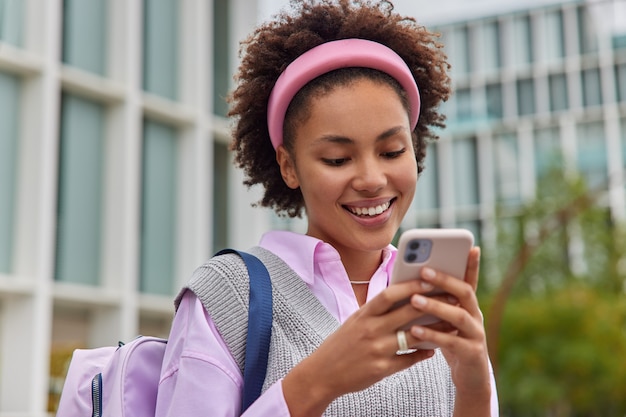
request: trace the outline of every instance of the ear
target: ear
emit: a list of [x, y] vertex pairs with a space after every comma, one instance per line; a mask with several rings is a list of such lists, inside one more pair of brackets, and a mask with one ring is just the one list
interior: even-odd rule
[[296, 173], [295, 164], [292, 158], [286, 148], [281, 144], [276, 151], [276, 159], [279, 165], [281, 173], [283, 180], [288, 187], [292, 189], [295, 189], [299, 187], [299, 183], [298, 178]]

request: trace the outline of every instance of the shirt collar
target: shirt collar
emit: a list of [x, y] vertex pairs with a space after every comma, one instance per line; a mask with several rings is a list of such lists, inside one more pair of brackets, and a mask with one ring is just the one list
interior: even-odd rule
[[[314, 273], [316, 263], [340, 260], [340, 255], [333, 246], [319, 239], [303, 234], [287, 231], [270, 231], [263, 235], [260, 242], [260, 246], [280, 256], [282, 260], [308, 284], [312, 285], [314, 281]], [[387, 276], [387, 285], [394, 263], [397, 251], [393, 245], [390, 245], [383, 250], [383, 258], [380, 266], [375, 275], [380, 271], [384, 271]]]
[[313, 284], [314, 278], [315, 255], [317, 247], [324, 244], [321, 240], [306, 235], [288, 231], [270, 231], [263, 235], [260, 242], [260, 246], [276, 254], [299, 276], [309, 285]]

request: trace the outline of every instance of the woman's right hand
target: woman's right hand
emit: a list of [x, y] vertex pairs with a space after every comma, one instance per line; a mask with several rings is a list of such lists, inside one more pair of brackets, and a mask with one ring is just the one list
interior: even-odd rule
[[[334, 399], [344, 394], [362, 390], [386, 377], [433, 356], [434, 350], [418, 350], [409, 354], [397, 355], [398, 347], [397, 330], [413, 320], [423, 315], [409, 303], [395, 308], [399, 303], [415, 294], [425, 294], [433, 288], [419, 280], [412, 280], [390, 286], [350, 316], [337, 331], [327, 338], [317, 350], [290, 371], [283, 380], [283, 391], [291, 416], [320, 416]], [[407, 331], [409, 346], [415, 342]]]

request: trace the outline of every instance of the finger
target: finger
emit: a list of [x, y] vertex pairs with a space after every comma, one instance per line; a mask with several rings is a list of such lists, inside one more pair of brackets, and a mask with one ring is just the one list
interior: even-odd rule
[[459, 300], [454, 296], [448, 293], [444, 293], [436, 295], [430, 296], [432, 295], [424, 294], [427, 296], [431, 299], [433, 299], [452, 305], [457, 305], [459, 304]]
[[465, 281], [472, 286], [475, 292], [477, 288], [479, 274], [480, 258], [481, 252], [480, 247], [476, 247], [478, 246], [472, 248], [468, 256], [468, 261], [465, 273]]
[[441, 332], [448, 332], [455, 331], [456, 327], [445, 321], [440, 320], [435, 323], [430, 324], [422, 326], [427, 327], [433, 330]]
[[419, 343], [437, 346], [444, 349], [449, 349], [458, 346], [459, 340], [456, 332], [440, 332], [421, 326], [413, 326], [410, 331], [410, 337], [419, 341]]
[[472, 357], [485, 352], [484, 333], [479, 333], [474, 337], [467, 337], [459, 332], [440, 332], [421, 326], [413, 326], [410, 330], [410, 337], [420, 340], [424, 343], [431, 345], [435, 345], [439, 347], [444, 351], [444, 356], [448, 352], [453, 352], [456, 354], [461, 354], [467, 357]]
[[[393, 343], [392, 349], [395, 348], [394, 355], [401, 356], [409, 355], [415, 353], [418, 351], [424, 351], [433, 350], [430, 348], [417, 349], [416, 347], [418, 344], [423, 343], [419, 340], [412, 336], [409, 330], [400, 330], [395, 334], [397, 341]], [[426, 353], [427, 357], [430, 357], [430, 354]], [[404, 344], [403, 342], [399, 339], [404, 339]]]
[[406, 304], [408, 299], [414, 294], [423, 294], [433, 290], [433, 285], [420, 279], [416, 279], [391, 285], [363, 306], [361, 310], [363, 310], [369, 314], [374, 315], [383, 315], [403, 304]]
[[417, 337], [415, 333], [412, 331], [413, 327], [423, 328], [427, 328], [434, 333], [438, 333], [454, 335], [460, 334], [458, 330], [450, 325], [436, 329], [430, 326], [415, 325], [405, 331], [407, 345], [410, 352], [414, 350], [426, 350], [434, 348], [433, 343], [426, 341], [421, 338]]
[[[379, 323], [383, 330], [390, 327], [399, 328], [405, 327], [412, 323], [426, 325], [432, 328], [443, 331], [448, 330], [452, 327], [449, 324], [436, 319], [434, 323], [432, 320], [421, 321], [420, 319], [427, 315], [415, 308], [415, 306], [410, 303], [410, 299], [405, 299], [401, 304], [394, 306], [395, 308], [388, 312], [384, 322]], [[446, 294], [433, 296], [427, 295], [431, 299], [435, 299], [439, 301], [453, 305], [458, 305], [458, 300], [454, 297]]]
[[433, 349], [418, 349], [410, 353], [402, 354], [398, 355], [394, 352], [395, 357], [394, 362], [396, 362], [397, 370], [405, 369], [417, 363], [430, 358], [436, 353]]
[[[430, 299], [421, 295], [414, 295], [411, 299], [411, 304], [425, 313], [431, 314], [450, 324], [464, 335], [471, 338], [480, 336], [483, 332], [482, 322], [479, 317], [474, 315], [468, 310], [462, 307], [449, 305], [449, 304]], [[429, 329], [435, 331], [437, 330]]]
[[[461, 281], [467, 283], [476, 291], [478, 281], [481, 251], [479, 247], [473, 247], [469, 253], [464, 277], [450, 277], [455, 279], [457, 281]], [[433, 280], [435, 271], [432, 268], [426, 267], [421, 270], [420, 278], [429, 283], [434, 285], [439, 290], [444, 290], [444, 288], [440, 287], [440, 282]]]
[[[383, 316], [378, 316], [382, 319], [377, 321], [375, 325], [378, 330], [383, 332], [393, 329], [408, 328], [411, 324], [416, 323], [424, 324], [429, 321], [420, 320], [427, 314], [417, 309], [410, 303], [410, 297], [402, 302], [402, 304], [397, 306], [389, 311]], [[436, 320], [439, 324], [440, 320]]]
[[[458, 302], [458, 304], [470, 312], [474, 316], [480, 316], [481, 314], [475, 292], [475, 287], [469, 283], [446, 274], [427, 268], [423, 268], [422, 273], [422, 279], [440, 289], [444, 291], [450, 296], [454, 297]], [[478, 256], [480, 252], [475, 252], [474, 256]], [[454, 304], [451, 299], [450, 304]]]

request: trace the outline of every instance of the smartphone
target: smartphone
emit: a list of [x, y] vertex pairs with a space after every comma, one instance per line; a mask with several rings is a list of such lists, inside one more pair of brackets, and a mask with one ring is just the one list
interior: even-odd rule
[[[398, 244], [398, 251], [392, 272], [391, 284], [419, 278], [421, 269], [426, 266], [459, 279], [464, 279], [469, 253], [474, 244], [474, 236], [469, 230], [463, 229], [410, 229], [401, 234]], [[441, 320], [431, 315], [425, 315], [406, 326], [407, 330], [412, 324], [429, 325]], [[430, 296], [443, 293], [441, 290], [436, 289], [424, 295]], [[420, 348], [432, 348], [425, 345]]]

